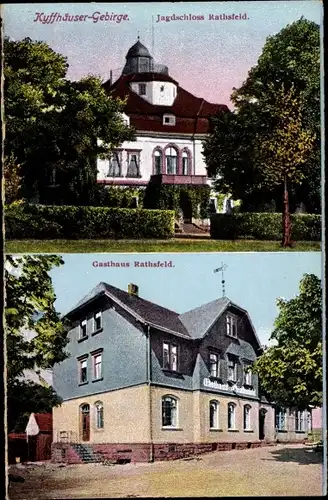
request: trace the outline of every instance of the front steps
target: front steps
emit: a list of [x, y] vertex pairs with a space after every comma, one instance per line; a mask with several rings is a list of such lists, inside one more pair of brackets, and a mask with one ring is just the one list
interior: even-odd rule
[[87, 444], [82, 444], [76, 443], [78, 444], [71, 444], [71, 445], [83, 463], [99, 463], [103, 462], [103, 458], [102, 454], [94, 452], [92, 446]]

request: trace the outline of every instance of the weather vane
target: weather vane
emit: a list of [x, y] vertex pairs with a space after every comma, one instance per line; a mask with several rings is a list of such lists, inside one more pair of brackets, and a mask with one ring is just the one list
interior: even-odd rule
[[218, 268], [214, 269], [214, 273], [220, 272], [221, 270], [221, 274], [222, 280], [221, 278], [222, 288], [222, 297], [225, 297], [225, 285], [224, 272], [227, 268], [228, 266], [222, 262], [221, 261], [221, 266]]

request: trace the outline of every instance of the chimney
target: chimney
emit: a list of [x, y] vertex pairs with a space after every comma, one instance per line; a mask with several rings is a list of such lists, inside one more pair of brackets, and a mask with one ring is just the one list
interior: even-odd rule
[[131, 295], [139, 296], [139, 288], [136, 284], [130, 283], [128, 286], [128, 293]]

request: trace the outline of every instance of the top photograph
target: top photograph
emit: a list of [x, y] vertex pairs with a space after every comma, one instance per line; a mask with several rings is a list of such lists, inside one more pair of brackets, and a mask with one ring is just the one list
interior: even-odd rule
[[7, 254], [31, 253], [162, 252], [321, 252], [323, 224], [323, 4], [318, 1], [249, 1], [245, 2], [72, 3], [8, 4], [1, 6], [1, 112], [4, 123], [2, 143], [4, 147], [3, 164], [5, 191], [5, 250]]

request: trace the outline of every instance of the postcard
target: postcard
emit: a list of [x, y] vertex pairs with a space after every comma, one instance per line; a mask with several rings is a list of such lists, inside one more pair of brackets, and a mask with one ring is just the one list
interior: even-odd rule
[[19, 4], [3, 6], [4, 42], [4, 92], [6, 116], [5, 162], [6, 196], [6, 238], [8, 252], [181, 251], [273, 251], [284, 249], [320, 251], [322, 198], [321, 86], [323, 9], [318, 1], [288, 1], [284, 2], [130, 3]]

